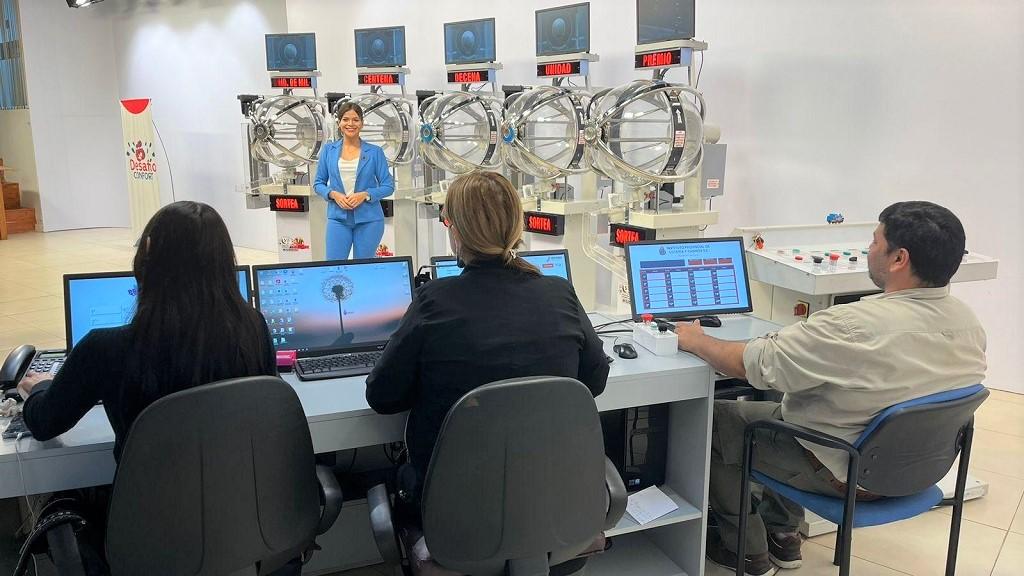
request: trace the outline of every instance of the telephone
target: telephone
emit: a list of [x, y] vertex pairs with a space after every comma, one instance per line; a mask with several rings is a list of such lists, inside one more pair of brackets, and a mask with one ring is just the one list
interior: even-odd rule
[[36, 347], [26, 344], [22, 345], [10, 352], [0, 369], [0, 390], [6, 390], [15, 388], [25, 374], [29, 369], [36, 354]]

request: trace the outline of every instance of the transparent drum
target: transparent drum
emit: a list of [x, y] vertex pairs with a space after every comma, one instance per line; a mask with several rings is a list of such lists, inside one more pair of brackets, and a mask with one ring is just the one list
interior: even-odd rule
[[506, 102], [505, 118], [502, 129], [506, 163], [514, 169], [541, 179], [552, 179], [571, 174], [586, 172], [589, 168], [585, 153], [586, 142], [584, 135], [586, 107], [590, 96], [561, 87], [539, 86], [517, 94]]
[[424, 161], [434, 167], [453, 174], [462, 174], [477, 169], [495, 169], [501, 165], [501, 143], [499, 135], [502, 112], [500, 102], [491, 95], [465, 92], [437, 94], [423, 102], [420, 109], [420, 153]]
[[361, 138], [382, 148], [390, 165], [399, 165], [411, 162], [414, 156], [413, 132], [414, 120], [411, 103], [403, 98], [381, 94], [366, 94], [340, 100], [332, 111], [336, 117], [338, 106], [349, 101], [360, 106], [364, 114]]
[[587, 153], [593, 168], [613, 179], [634, 186], [642, 186], [656, 183], [681, 181], [697, 172], [703, 156], [703, 123], [705, 107], [701, 94], [690, 87], [649, 80], [639, 80], [595, 95], [590, 104], [586, 129]]
[[289, 95], [281, 95], [267, 98], [258, 103], [249, 114], [251, 142], [251, 153], [260, 160], [282, 168], [294, 168], [304, 164], [317, 161], [319, 152], [325, 138], [323, 107], [318, 101]]

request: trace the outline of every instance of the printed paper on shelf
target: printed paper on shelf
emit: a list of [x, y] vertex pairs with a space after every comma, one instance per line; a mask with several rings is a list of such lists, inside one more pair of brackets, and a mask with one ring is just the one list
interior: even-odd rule
[[121, 100], [121, 108], [125, 162], [128, 184], [132, 231], [135, 238], [139, 235], [150, 218], [160, 207], [160, 198], [157, 171], [160, 159], [155, 149], [150, 99]]

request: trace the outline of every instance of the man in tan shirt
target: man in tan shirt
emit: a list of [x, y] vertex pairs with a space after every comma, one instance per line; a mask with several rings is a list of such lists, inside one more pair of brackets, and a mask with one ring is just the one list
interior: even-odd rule
[[[902, 401], [981, 383], [986, 370], [985, 333], [971, 309], [949, 294], [949, 280], [958, 268], [964, 254], [965, 236], [961, 222], [948, 210], [932, 203], [918, 201], [897, 203], [882, 211], [868, 254], [869, 276], [884, 293], [819, 311], [805, 321], [745, 343], [722, 341], [705, 335], [698, 324], [682, 323], [676, 326], [679, 348], [700, 356], [725, 375], [744, 378], [755, 388], [785, 392], [780, 403], [719, 401], [715, 402], [711, 462], [710, 499], [718, 529], [709, 529], [707, 548], [709, 559], [735, 569], [744, 427], [752, 421], [774, 418], [801, 425], [853, 442], [878, 412]], [[844, 495], [847, 459], [843, 452], [802, 445], [790, 437], [772, 435], [758, 440], [753, 466], [761, 472], [800, 489], [836, 496]], [[766, 489], [748, 521], [745, 573], [755, 576], [770, 574], [778, 567], [795, 568], [801, 566], [799, 524], [804, 512], [798, 505]], [[872, 499], [872, 494], [859, 493], [858, 498]]]

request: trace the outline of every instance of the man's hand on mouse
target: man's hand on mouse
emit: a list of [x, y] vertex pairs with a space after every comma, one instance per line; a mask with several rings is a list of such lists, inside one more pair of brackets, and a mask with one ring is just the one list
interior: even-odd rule
[[700, 324], [699, 319], [691, 322], [681, 322], [675, 324], [675, 331], [677, 338], [677, 345], [680, 350], [692, 352], [694, 349], [697, 341], [705, 335], [704, 331]]

